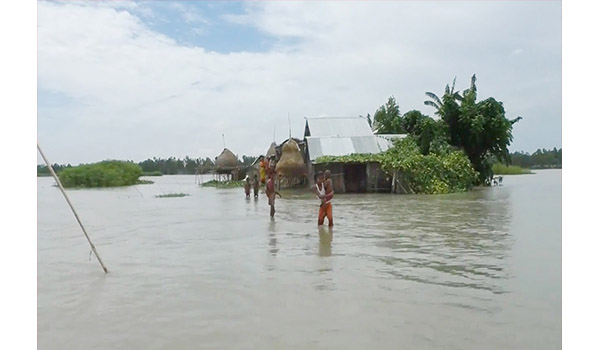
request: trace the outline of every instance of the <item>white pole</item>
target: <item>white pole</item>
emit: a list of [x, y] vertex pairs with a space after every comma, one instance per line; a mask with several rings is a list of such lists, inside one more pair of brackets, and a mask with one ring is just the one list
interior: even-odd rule
[[55, 180], [60, 190], [65, 198], [73, 213], [83, 232], [100, 264], [105, 273], [109, 272], [108, 271], [97, 252], [95, 247], [88, 235], [76, 211], [68, 197], [58, 177], [54, 171], [50, 163], [44, 154], [38, 142], [37, 147], [40, 154], [48, 167], [50, 172]]

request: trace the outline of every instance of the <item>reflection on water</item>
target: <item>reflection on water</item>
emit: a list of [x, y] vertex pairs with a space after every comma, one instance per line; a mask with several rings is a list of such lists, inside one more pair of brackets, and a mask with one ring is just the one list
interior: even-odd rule
[[[385, 194], [339, 195], [333, 202], [336, 227], [317, 226], [318, 203], [312, 194], [296, 191], [283, 192], [284, 199], [278, 199], [276, 217], [271, 220], [264, 193], [258, 199], [244, 200], [243, 189], [202, 188], [194, 184], [193, 176], [169, 176], [153, 179], [157, 183], [129, 188], [70, 191], [70, 196], [110, 272], [107, 276], [98, 273], [97, 262], [88, 260], [89, 247], [50, 178], [38, 179], [38, 342], [40, 349], [84, 348], [142, 348], [155, 349], [208, 347], [225, 348], [398, 348], [400, 343], [409, 348], [471, 349], [492, 348], [560, 348], [561, 315], [560, 310], [560, 170], [524, 177], [505, 177], [504, 186], [445, 196], [401, 196]], [[190, 193], [189, 197], [157, 199], [155, 195], [171, 192]], [[104, 335], [91, 337], [91, 329], [105, 329]]]
[[270, 218], [269, 229], [269, 246], [271, 247], [270, 252], [273, 256], [276, 256], [278, 251], [277, 244], [276, 229], [275, 224], [275, 220], [274, 218]]
[[324, 257], [331, 256], [332, 248], [333, 231], [331, 227], [327, 227], [322, 225], [318, 226], [319, 240], [319, 256]]

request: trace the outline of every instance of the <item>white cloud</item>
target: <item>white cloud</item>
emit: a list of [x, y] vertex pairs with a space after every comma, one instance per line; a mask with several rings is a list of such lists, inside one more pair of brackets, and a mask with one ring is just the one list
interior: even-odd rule
[[[152, 31], [143, 21], [138, 3], [107, 6], [39, 2], [38, 7], [38, 81], [40, 88], [66, 95], [79, 103], [39, 110], [39, 137], [58, 162], [94, 161], [106, 158], [124, 158], [138, 160], [153, 156], [217, 156], [222, 148], [221, 133], [225, 132], [228, 147], [238, 154], [258, 154], [266, 151], [276, 125], [278, 142], [288, 135], [287, 114], [291, 113], [293, 133], [300, 137], [303, 130], [303, 117], [315, 115], [354, 115], [371, 113], [391, 95], [395, 95], [403, 111], [416, 108], [432, 114], [423, 104], [425, 90], [439, 92], [456, 75], [459, 89], [466, 88], [472, 73], [478, 73], [480, 97], [493, 96], [503, 101], [510, 116], [523, 115], [531, 126], [545, 118], [560, 128], [560, 4], [550, 11], [547, 4], [408, 3], [404, 2], [301, 3], [279, 2], [249, 3], [247, 15], [228, 18], [254, 27], [282, 42], [269, 52], [220, 54], [195, 47], [183, 47], [169, 37]], [[516, 47], [529, 52], [523, 61], [502, 59]], [[533, 5], [543, 8], [551, 22], [544, 23], [528, 12]], [[548, 138], [528, 128], [529, 135], [521, 136], [517, 126], [516, 140], [530, 138], [539, 143]]]

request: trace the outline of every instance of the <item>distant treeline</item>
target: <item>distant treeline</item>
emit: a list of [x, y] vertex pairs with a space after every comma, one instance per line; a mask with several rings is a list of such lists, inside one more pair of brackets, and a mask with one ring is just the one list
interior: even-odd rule
[[[141, 168], [144, 173], [148, 173], [159, 172], [166, 175], [185, 174], [196, 174], [196, 171], [201, 174], [212, 173], [215, 169], [214, 161], [207, 157], [204, 159], [193, 159], [188, 156], [182, 159], [171, 157], [167, 159], [157, 158], [156, 157], [137, 163]], [[248, 156], [243, 155], [239, 165], [242, 168], [250, 166], [258, 157]], [[44, 165], [37, 165], [37, 176], [49, 176], [50, 174], [49, 169]], [[52, 166], [56, 173], [73, 166], [70, 164], [64, 165], [54, 164]]]
[[[155, 157], [138, 163], [144, 173], [159, 172], [166, 175], [185, 174], [196, 174], [196, 168], [200, 174], [212, 173], [215, 169], [214, 161], [207, 157], [194, 159], [187, 156], [182, 159], [171, 157], [164, 159]], [[523, 168], [537, 169], [556, 168], [562, 168], [562, 148], [557, 150], [555, 147], [553, 150], [539, 149], [532, 154], [524, 152], [515, 152], [511, 153], [511, 164], [519, 166]], [[244, 168], [250, 166], [258, 157], [243, 155], [239, 167]], [[51, 176], [46, 165], [37, 165], [37, 176]], [[72, 167], [72, 164], [63, 165], [57, 164], [53, 164], [53, 169], [58, 173], [64, 169]]]
[[562, 148], [560, 149], [553, 148], [553, 150], [539, 149], [532, 154], [521, 152], [517, 152], [511, 153], [511, 164], [519, 166], [523, 168], [538, 169], [558, 168], [562, 168]]

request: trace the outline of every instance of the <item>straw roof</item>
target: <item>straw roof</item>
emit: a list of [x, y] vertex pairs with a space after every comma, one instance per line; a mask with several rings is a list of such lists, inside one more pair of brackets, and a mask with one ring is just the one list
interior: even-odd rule
[[270, 158], [271, 156], [275, 156], [276, 154], [276, 150], [277, 144], [274, 142], [272, 142], [266, 154], [266, 158]]
[[237, 156], [230, 151], [229, 149], [225, 148], [220, 155], [216, 158], [215, 163], [217, 170], [231, 171], [238, 167], [239, 162]]
[[276, 171], [283, 176], [289, 177], [306, 175], [307, 170], [304, 161], [302, 154], [298, 145], [294, 140], [290, 138], [282, 147], [282, 154], [280, 159], [276, 166]]

